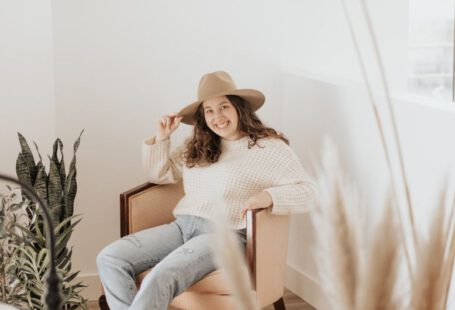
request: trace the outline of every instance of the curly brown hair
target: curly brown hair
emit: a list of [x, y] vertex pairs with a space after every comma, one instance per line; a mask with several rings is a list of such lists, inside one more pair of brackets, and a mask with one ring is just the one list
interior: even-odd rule
[[[221, 138], [209, 128], [205, 120], [202, 103], [195, 114], [195, 123], [193, 133], [193, 137], [186, 142], [184, 156], [186, 167], [191, 168], [197, 165], [204, 165], [217, 162], [221, 153]], [[261, 146], [257, 143], [259, 139], [270, 137], [280, 139], [289, 145], [289, 140], [282, 134], [277, 132], [275, 129], [265, 126], [256, 114], [250, 108], [249, 104], [241, 97], [233, 95], [226, 95], [227, 99], [231, 102], [237, 111], [239, 122], [239, 130], [249, 136], [248, 147], [250, 149], [256, 145]]]

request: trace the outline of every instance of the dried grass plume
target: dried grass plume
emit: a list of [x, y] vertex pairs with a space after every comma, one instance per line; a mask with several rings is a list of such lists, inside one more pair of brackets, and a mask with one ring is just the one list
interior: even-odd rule
[[222, 211], [219, 211], [217, 215], [215, 226], [215, 239], [213, 243], [213, 247], [215, 256], [215, 260], [222, 271], [229, 286], [232, 291], [236, 308], [239, 310], [254, 310], [258, 309], [252, 294], [252, 288], [245, 256], [241, 250], [237, 236], [229, 225], [225, 215]]

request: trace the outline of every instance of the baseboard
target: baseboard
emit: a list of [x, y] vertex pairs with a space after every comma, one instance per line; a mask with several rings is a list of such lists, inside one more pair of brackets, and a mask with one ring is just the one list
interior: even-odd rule
[[97, 300], [101, 294], [101, 283], [98, 277], [98, 273], [91, 273], [87, 274], [84, 274], [80, 275], [73, 281], [78, 282], [83, 282], [87, 287], [82, 290], [81, 294], [82, 296], [90, 301]]
[[324, 295], [322, 286], [318, 281], [304, 272], [288, 264], [286, 268], [286, 272], [285, 283], [286, 288], [307, 302], [314, 307], [319, 310], [326, 310], [330, 309], [329, 304], [328, 304]]

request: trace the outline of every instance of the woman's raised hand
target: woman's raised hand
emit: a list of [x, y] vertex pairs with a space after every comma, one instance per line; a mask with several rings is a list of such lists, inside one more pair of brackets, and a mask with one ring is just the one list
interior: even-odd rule
[[156, 127], [157, 131], [156, 138], [156, 142], [164, 140], [170, 137], [171, 134], [177, 129], [180, 124], [182, 117], [180, 116], [176, 116], [175, 112], [170, 114], [162, 116], [157, 123]]

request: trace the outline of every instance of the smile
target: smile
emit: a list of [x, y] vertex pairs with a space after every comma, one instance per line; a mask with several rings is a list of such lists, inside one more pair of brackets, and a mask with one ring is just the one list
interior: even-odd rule
[[219, 129], [223, 129], [227, 127], [229, 123], [229, 121], [227, 121], [221, 124], [216, 124], [215, 127]]

